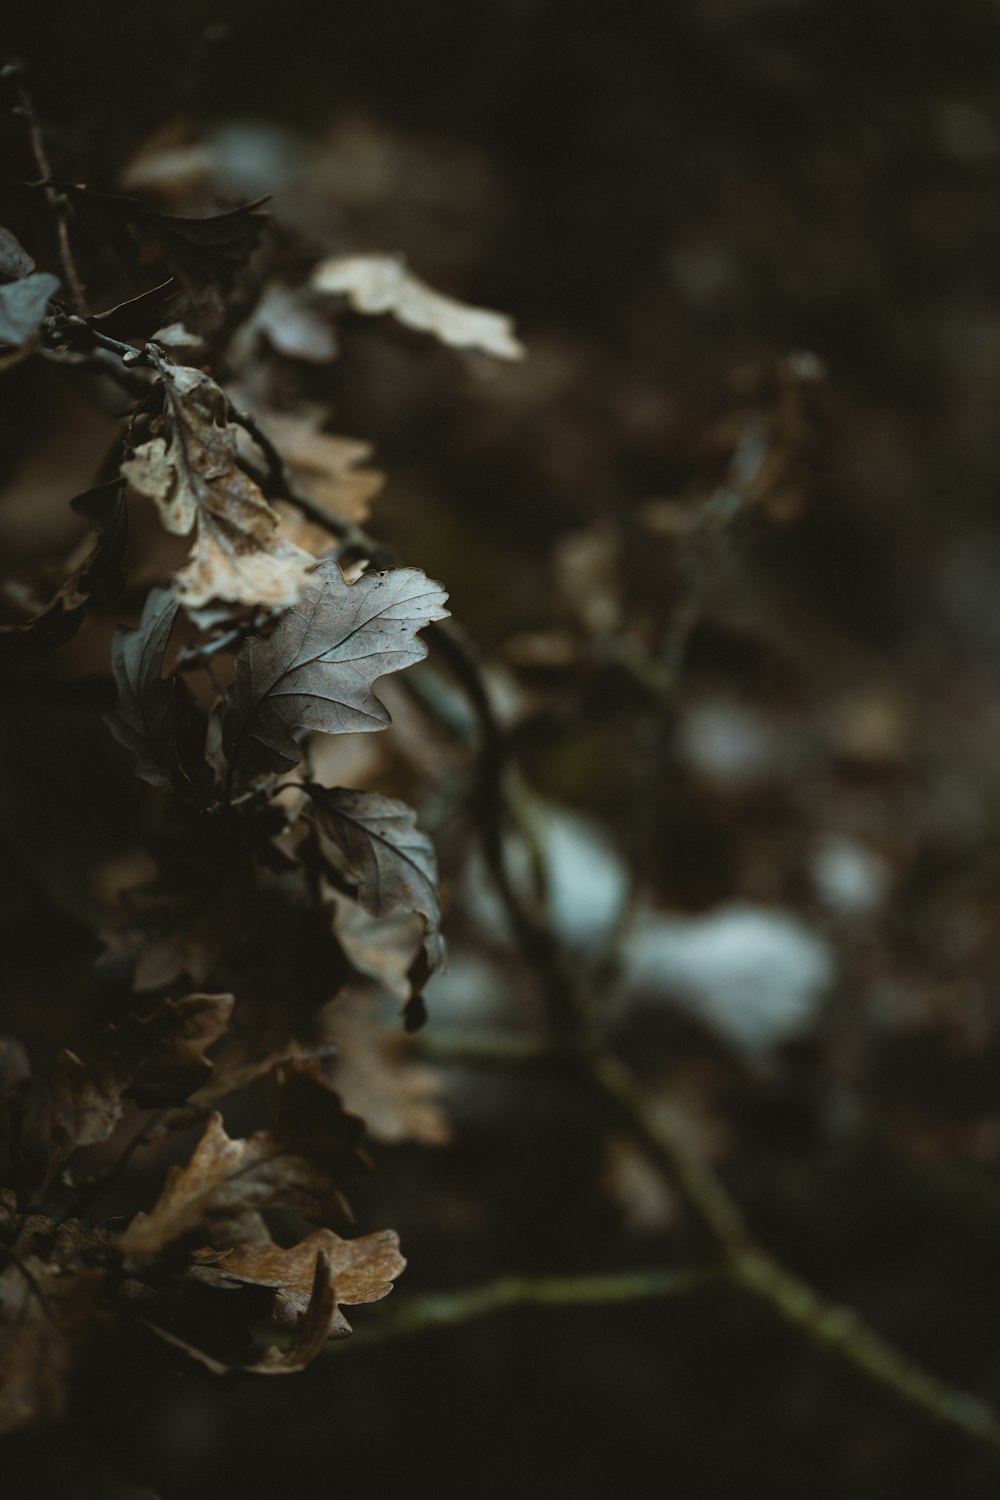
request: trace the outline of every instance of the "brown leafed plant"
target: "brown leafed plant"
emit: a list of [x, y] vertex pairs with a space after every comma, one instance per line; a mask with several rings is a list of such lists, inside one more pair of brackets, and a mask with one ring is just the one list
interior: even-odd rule
[[[0, 1046], [0, 1432], [47, 1427], [72, 1405], [75, 1373], [96, 1343], [136, 1335], [149, 1355], [237, 1377], [295, 1373], [352, 1330], [342, 1309], [382, 1300], [406, 1265], [393, 1230], [349, 1236], [351, 1186], [372, 1168], [363, 1139], [438, 1143], [448, 1136], [429, 1076], [401, 1054], [402, 1036], [425, 1022], [424, 989], [446, 960], [435, 848], [410, 805], [385, 790], [325, 783], [322, 769], [331, 738], [384, 731], [390, 721], [377, 684], [433, 657], [434, 675], [413, 691], [424, 711], [471, 752], [470, 802], [493, 895], [545, 1002], [543, 1035], [487, 1038], [493, 1059], [553, 1064], [615, 1141], [627, 1140], [686, 1206], [706, 1250], [696, 1266], [583, 1277], [506, 1278], [450, 1297], [406, 1300], [368, 1335], [390, 1338], [517, 1304], [615, 1303], [726, 1285], [763, 1302], [794, 1328], [921, 1412], [996, 1448], [1000, 1425], [989, 1405], [940, 1381], [782, 1267], [758, 1241], [737, 1202], [692, 1135], [656, 1107], [610, 1044], [600, 1005], [606, 966], [582, 964], [509, 858], [512, 832], [530, 852], [533, 827], [486, 678], [461, 631], [447, 619], [445, 590], [416, 567], [400, 566], [366, 526], [380, 482], [364, 443], [333, 433], [305, 378], [309, 367], [335, 358], [341, 319], [384, 314], [479, 361], [523, 355], [507, 318], [433, 291], [396, 256], [307, 250], [256, 201], [197, 216], [124, 195], [98, 171], [94, 187], [55, 176], [17, 71], [2, 82], [35, 166], [0, 196], [0, 368], [9, 383], [44, 367], [90, 402], [108, 431], [107, 453], [81, 494], [65, 498], [90, 529], [74, 552], [3, 580], [0, 657], [16, 713], [37, 685], [64, 687], [53, 662], [87, 629], [113, 691], [93, 695], [139, 783], [147, 859], [120, 884], [96, 969], [117, 1002], [37, 1075], [15, 1037]], [[688, 528], [693, 585], [655, 647], [623, 662], [659, 714], [669, 715], [702, 579], [733, 516], [781, 487], [781, 469], [751, 429], [732, 445], [729, 475]], [[390, 1031], [350, 994], [371, 977], [403, 1003], [402, 1025]], [[596, 583], [585, 600], [588, 629], [611, 618]], [[141, 1160], [126, 1214], [115, 1194]]]

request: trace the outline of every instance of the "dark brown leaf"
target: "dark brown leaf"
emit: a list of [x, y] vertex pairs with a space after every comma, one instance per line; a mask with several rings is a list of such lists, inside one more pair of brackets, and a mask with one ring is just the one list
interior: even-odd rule
[[90, 1060], [85, 1063], [67, 1049], [57, 1059], [53, 1076], [50, 1176], [76, 1148], [94, 1144], [108, 1138], [123, 1115], [126, 1095], [146, 1109], [182, 1103], [205, 1082], [213, 1067], [204, 1054], [224, 1033], [234, 1006], [233, 996], [192, 994], [178, 1001], [167, 1000], [147, 1017], [130, 1015], [104, 1031]]
[[[81, 1264], [75, 1253], [80, 1232], [74, 1220], [54, 1232], [51, 1222], [34, 1215], [26, 1221], [0, 1277], [0, 1434], [58, 1419], [65, 1406], [68, 1380], [93, 1324], [95, 1300], [105, 1276], [104, 1270]], [[45, 1245], [45, 1254], [36, 1253]]]
[[321, 834], [334, 845], [355, 882], [358, 902], [371, 916], [385, 917], [399, 909], [418, 913], [424, 920], [423, 960], [413, 974], [423, 979], [413, 984], [418, 991], [445, 959], [445, 946], [440, 930], [441, 917], [436, 856], [431, 839], [416, 828], [416, 813], [402, 801], [374, 793], [340, 788], [328, 789], [310, 782], [304, 789], [310, 795]]
[[162, 678], [162, 663], [179, 605], [174, 589], [153, 589], [147, 597], [138, 629], [118, 628], [112, 642], [112, 666], [119, 694], [117, 709], [106, 719], [113, 735], [136, 756], [136, 775], [153, 786], [177, 785], [187, 779], [181, 769], [177, 744], [174, 683]]
[[135, 231], [142, 239], [155, 241], [169, 266], [196, 303], [211, 290], [226, 292], [256, 249], [267, 217], [261, 210], [266, 198], [240, 206], [224, 213], [194, 218], [161, 213], [130, 197], [99, 192], [72, 184], [57, 184], [69, 198], [78, 217], [97, 243], [112, 233], [120, 248], [123, 230]]
[[6, 654], [28, 647], [48, 649], [58, 647], [71, 638], [82, 622], [86, 603], [95, 595], [113, 599], [120, 594], [124, 581], [124, 558], [127, 539], [127, 511], [122, 480], [115, 481], [86, 491], [70, 502], [72, 509], [87, 519], [97, 538], [84, 557], [74, 566], [63, 584], [43, 608], [24, 621], [0, 627], [0, 642]]
[[292, 1063], [282, 1072], [278, 1119], [274, 1127], [241, 1141], [228, 1138], [219, 1115], [214, 1114], [188, 1166], [172, 1168], [160, 1198], [149, 1214], [139, 1214], [121, 1237], [121, 1249], [134, 1263], [154, 1258], [178, 1242], [196, 1235], [221, 1248], [244, 1243], [266, 1243], [269, 1237], [260, 1215], [264, 1209], [282, 1205], [314, 1220], [343, 1220], [351, 1214], [341, 1191], [348, 1181], [369, 1168], [368, 1158], [359, 1149], [364, 1124], [346, 1111], [315, 1065]]
[[365, 575], [350, 585], [333, 559], [320, 563], [308, 581], [297, 605], [282, 619], [267, 640], [255, 638], [247, 642], [237, 657], [235, 680], [227, 695], [222, 741], [232, 772], [246, 776], [294, 768], [302, 754], [294, 736], [298, 729], [317, 729], [332, 733], [379, 730], [389, 723], [388, 713], [372, 691], [372, 684], [383, 675], [405, 668], [426, 656], [426, 647], [415, 635], [424, 625], [446, 616], [444, 589], [415, 568]]

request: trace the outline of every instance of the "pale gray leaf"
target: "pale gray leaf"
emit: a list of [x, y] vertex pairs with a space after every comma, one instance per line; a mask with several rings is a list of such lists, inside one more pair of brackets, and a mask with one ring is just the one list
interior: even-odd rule
[[222, 742], [233, 775], [251, 776], [268, 771], [286, 772], [298, 763], [301, 753], [295, 732], [308, 728], [332, 733], [375, 731], [386, 727], [390, 716], [371, 688], [381, 676], [406, 668], [425, 657], [428, 649], [416, 636], [422, 626], [446, 616], [444, 589], [416, 569], [398, 569], [380, 574], [367, 574], [349, 585], [335, 560], [327, 559], [310, 576], [298, 603], [287, 612], [267, 639], [251, 638], [237, 656], [234, 682], [227, 693]]

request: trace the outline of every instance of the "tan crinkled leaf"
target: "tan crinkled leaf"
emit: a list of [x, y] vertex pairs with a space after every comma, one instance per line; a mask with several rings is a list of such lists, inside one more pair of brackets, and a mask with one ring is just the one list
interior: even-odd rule
[[123, 1114], [126, 1093], [145, 1108], [182, 1103], [207, 1080], [213, 1066], [204, 1054], [224, 1033], [234, 1005], [234, 996], [193, 994], [177, 1001], [167, 1000], [147, 1017], [131, 1015], [105, 1030], [90, 1060], [84, 1063], [73, 1053], [65, 1049], [56, 1060], [52, 1082], [50, 1175], [75, 1149], [108, 1139]]
[[351, 1216], [341, 1189], [371, 1165], [358, 1145], [364, 1132], [363, 1122], [346, 1112], [315, 1064], [292, 1062], [282, 1071], [279, 1116], [273, 1129], [259, 1132], [248, 1139], [230, 1140], [218, 1114], [213, 1115], [188, 1165], [172, 1167], [159, 1199], [150, 1213], [137, 1215], [120, 1240], [121, 1250], [133, 1263], [155, 1257], [177, 1242], [196, 1233], [214, 1245], [230, 1246], [237, 1243], [266, 1243], [269, 1237], [259, 1214], [266, 1208], [282, 1205], [316, 1221], [345, 1220]]
[[190, 559], [177, 575], [178, 600], [188, 609], [199, 609], [216, 599], [253, 608], [286, 608], [298, 599], [314, 559], [277, 537], [278, 517], [255, 483], [237, 464], [237, 432], [228, 421], [228, 401], [220, 387], [200, 370], [177, 366], [162, 369], [164, 408], [154, 436], [136, 449], [121, 471], [133, 489], [155, 501], [165, 530], [183, 537], [195, 533]]
[[312, 1258], [309, 1290], [304, 1311], [295, 1323], [293, 1336], [286, 1348], [271, 1347], [264, 1351], [259, 1359], [252, 1362], [230, 1363], [213, 1356], [155, 1324], [148, 1325], [161, 1339], [189, 1355], [215, 1374], [225, 1374], [235, 1370], [259, 1374], [290, 1374], [304, 1369], [320, 1352], [329, 1338], [351, 1331], [337, 1308], [335, 1285], [332, 1280], [330, 1261], [324, 1250], [320, 1249]]
[[425, 924], [423, 950], [410, 976], [417, 990], [445, 960], [445, 943], [440, 931], [441, 913], [438, 892], [438, 872], [434, 847], [429, 837], [416, 828], [416, 814], [408, 805], [396, 799], [369, 792], [340, 788], [328, 789], [310, 782], [304, 788], [312, 801], [320, 834], [337, 848], [349, 873], [357, 881], [356, 892], [359, 903], [373, 917], [387, 916], [399, 909], [419, 913]]
[[296, 605], [282, 618], [267, 639], [251, 638], [237, 655], [235, 679], [226, 696], [222, 743], [232, 772], [246, 776], [292, 769], [301, 757], [295, 730], [316, 729], [332, 733], [379, 730], [388, 726], [389, 714], [372, 691], [372, 684], [385, 674], [406, 668], [426, 656], [427, 649], [416, 633], [429, 622], [446, 617], [444, 589], [416, 569], [398, 569], [380, 574], [366, 574], [350, 585], [333, 559], [318, 564]]
[[526, 352], [514, 334], [510, 318], [495, 311], [467, 305], [435, 291], [409, 271], [400, 257], [387, 254], [337, 256], [317, 264], [311, 276], [311, 288], [323, 294], [346, 296], [355, 312], [374, 315], [392, 313], [406, 326], [432, 335], [451, 347], [476, 349], [499, 358], [518, 359]]
[[[394, 1281], [406, 1268], [406, 1261], [400, 1252], [398, 1235], [390, 1229], [347, 1241], [328, 1229], [315, 1230], [298, 1244], [286, 1249], [274, 1244], [255, 1246], [245, 1245], [220, 1253], [209, 1249], [195, 1252], [192, 1276], [216, 1286], [243, 1284], [272, 1288], [276, 1291], [275, 1318], [282, 1322], [294, 1322], [308, 1310], [317, 1257], [324, 1254], [330, 1267], [338, 1308], [377, 1302], [390, 1294]], [[352, 1331], [346, 1319], [338, 1311], [332, 1333], [344, 1335]]]
[[384, 476], [377, 470], [361, 467], [372, 455], [371, 445], [360, 440], [339, 436], [322, 430], [319, 415], [314, 412], [306, 416], [268, 413], [262, 425], [279, 449], [286, 464], [319, 503], [338, 515], [362, 524], [369, 518], [372, 501], [384, 486]]

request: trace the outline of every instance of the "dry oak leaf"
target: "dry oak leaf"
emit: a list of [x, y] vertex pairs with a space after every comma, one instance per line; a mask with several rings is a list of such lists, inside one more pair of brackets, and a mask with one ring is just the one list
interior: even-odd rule
[[335, 559], [321, 562], [309, 578], [298, 603], [286, 613], [266, 640], [253, 636], [237, 654], [234, 681], [227, 693], [223, 729], [223, 746], [232, 775], [252, 776], [265, 772], [290, 770], [302, 756], [294, 731], [308, 728], [334, 733], [381, 730], [390, 722], [388, 712], [371, 690], [379, 677], [412, 665], [426, 656], [428, 650], [416, 634], [423, 626], [447, 616], [445, 590], [416, 569], [397, 569], [381, 574], [368, 573], [349, 585]]
[[453, 1136], [438, 1100], [443, 1080], [436, 1070], [412, 1063], [407, 1055], [411, 1044], [395, 1027], [388, 1026], [356, 1010], [339, 1013], [335, 1029], [338, 1048], [332, 1077], [348, 1108], [362, 1116], [373, 1139], [391, 1144], [411, 1140], [426, 1145], [446, 1145]]
[[236, 1371], [266, 1375], [295, 1373], [302, 1370], [318, 1355], [329, 1338], [343, 1335], [346, 1322], [338, 1312], [335, 1287], [332, 1279], [330, 1261], [322, 1248], [313, 1257], [310, 1289], [304, 1313], [295, 1321], [293, 1338], [286, 1348], [271, 1347], [265, 1350], [257, 1361], [229, 1363], [212, 1355], [151, 1322], [147, 1325], [162, 1340], [198, 1361], [213, 1373], [221, 1375]]
[[292, 1062], [281, 1072], [279, 1114], [273, 1129], [258, 1132], [248, 1139], [230, 1139], [219, 1115], [214, 1113], [188, 1165], [172, 1167], [160, 1197], [149, 1214], [138, 1214], [120, 1238], [120, 1249], [131, 1262], [147, 1261], [195, 1233], [216, 1246], [269, 1241], [260, 1213], [279, 1204], [315, 1220], [350, 1220], [350, 1211], [341, 1191], [349, 1180], [370, 1169], [370, 1161], [358, 1147], [365, 1128], [362, 1121], [346, 1112], [315, 1064]]
[[213, 1066], [204, 1054], [224, 1033], [235, 1003], [232, 994], [192, 994], [178, 1001], [167, 1000], [148, 1016], [128, 1015], [118, 1024], [106, 1028], [90, 1061], [82, 1062], [72, 1051], [64, 1050], [57, 1059], [52, 1080], [50, 1177], [76, 1148], [95, 1144], [108, 1138], [123, 1115], [126, 1093], [146, 1109], [182, 1103], [209, 1077]]
[[55, 648], [69, 640], [82, 622], [85, 604], [94, 596], [102, 593], [111, 599], [117, 597], [124, 583], [123, 563], [127, 534], [127, 510], [124, 499], [124, 484], [120, 479], [91, 489], [70, 500], [71, 509], [89, 521], [97, 540], [86, 539], [66, 563], [67, 573], [58, 591], [29, 617], [8, 625], [0, 625], [0, 643], [7, 652], [25, 647]]
[[117, 707], [106, 719], [113, 736], [136, 756], [136, 775], [153, 786], [166, 786], [176, 782], [180, 769], [175, 717], [175, 682], [162, 679], [162, 664], [179, 605], [174, 589], [153, 589], [147, 597], [138, 629], [117, 628], [112, 641], [112, 667], [119, 695]]
[[426, 927], [422, 951], [411, 970], [411, 982], [418, 991], [434, 971], [445, 962], [445, 946], [440, 930], [441, 916], [436, 855], [430, 838], [416, 828], [416, 812], [403, 802], [377, 793], [340, 788], [329, 789], [309, 782], [303, 788], [311, 798], [320, 834], [336, 847], [356, 885], [357, 901], [373, 917], [385, 917], [399, 909], [419, 913]]
[[156, 435], [136, 449], [120, 470], [134, 490], [155, 500], [164, 529], [181, 537], [196, 532], [190, 559], [177, 574], [178, 599], [189, 611], [205, 607], [213, 599], [254, 608], [286, 608], [298, 599], [314, 559], [277, 537], [279, 518], [256, 484], [237, 463], [237, 429], [228, 422], [229, 403], [223, 390], [205, 373], [189, 367], [161, 365], [164, 410], [154, 425]]
[[[93, 1322], [94, 1304], [105, 1274], [101, 1269], [46, 1260], [33, 1253], [21, 1253], [21, 1246], [27, 1235], [23, 1232], [18, 1241], [18, 1262], [10, 1261], [0, 1274], [0, 1434], [59, 1418], [65, 1407], [67, 1382]], [[47, 1221], [38, 1221], [38, 1228], [51, 1227]]]
[[338, 1310], [330, 1335], [348, 1335], [352, 1328], [338, 1308], [377, 1302], [390, 1294], [394, 1281], [407, 1267], [395, 1231], [385, 1230], [347, 1241], [328, 1229], [318, 1229], [287, 1250], [277, 1245], [239, 1246], [230, 1251], [196, 1250], [191, 1275], [216, 1286], [250, 1285], [275, 1289], [275, 1317], [278, 1322], [294, 1323], [308, 1310], [318, 1255], [325, 1254], [330, 1268]]
[[369, 518], [372, 502], [384, 486], [384, 476], [378, 470], [361, 467], [372, 455], [372, 447], [364, 441], [340, 436], [321, 430], [321, 413], [313, 412], [303, 416], [284, 413], [267, 413], [263, 424], [281, 452], [287, 466], [317, 501], [334, 515], [363, 523]]
[[445, 344], [453, 347], [476, 349], [499, 358], [518, 359], [526, 352], [514, 335], [510, 318], [497, 312], [468, 305], [437, 292], [411, 273], [400, 256], [387, 254], [365, 254], [334, 257], [323, 261], [313, 269], [310, 284], [314, 292], [346, 296], [355, 312], [374, 315], [393, 313], [401, 323], [418, 331], [430, 333]]
[[129, 228], [154, 241], [194, 302], [201, 302], [207, 294], [227, 290], [255, 251], [268, 216], [262, 210], [265, 197], [221, 213], [193, 218], [158, 212], [136, 198], [99, 192], [76, 184], [52, 183], [69, 197], [80, 225], [89, 231], [96, 242], [110, 243], [119, 255], [130, 244], [122, 229]]

